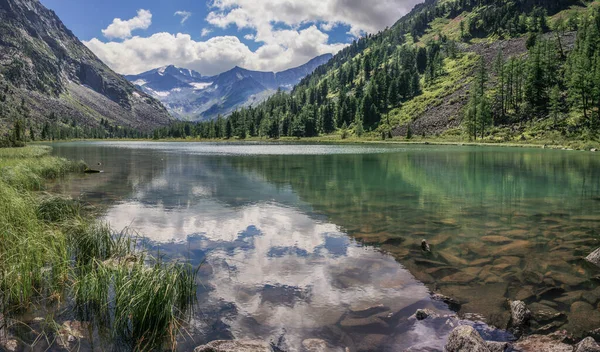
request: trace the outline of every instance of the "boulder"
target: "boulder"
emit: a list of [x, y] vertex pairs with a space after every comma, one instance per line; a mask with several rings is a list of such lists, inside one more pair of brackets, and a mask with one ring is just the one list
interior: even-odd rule
[[511, 317], [511, 325], [514, 329], [521, 330], [525, 328], [529, 322], [531, 317], [531, 313], [523, 301], [513, 301], [510, 303]]
[[438, 317], [437, 313], [433, 312], [432, 310], [426, 309], [419, 309], [415, 312], [415, 316], [417, 320], [424, 320], [430, 317], [434, 318]]
[[562, 342], [562, 340], [551, 334], [552, 335], [532, 335], [522, 339], [513, 345], [514, 350], [521, 352], [573, 352], [573, 347], [569, 345]]
[[211, 342], [207, 345], [199, 346], [194, 349], [194, 352], [274, 352], [270, 344], [264, 341], [260, 340], [234, 340], [230, 341], [226, 340], [217, 340]]
[[487, 341], [486, 344], [490, 352], [504, 352], [509, 348], [509, 344], [506, 342]]
[[445, 352], [490, 352], [490, 350], [485, 342], [477, 331], [472, 327], [465, 324], [454, 329], [449, 336], [445, 348]]
[[346, 349], [336, 347], [332, 347], [329, 343], [321, 339], [312, 338], [310, 339], [306, 339], [302, 341], [302, 345], [306, 352], [344, 352]]
[[600, 267], [600, 248], [597, 249], [586, 257], [585, 260], [595, 265]]
[[592, 337], [587, 337], [579, 343], [576, 347], [575, 352], [600, 352], [600, 347]]

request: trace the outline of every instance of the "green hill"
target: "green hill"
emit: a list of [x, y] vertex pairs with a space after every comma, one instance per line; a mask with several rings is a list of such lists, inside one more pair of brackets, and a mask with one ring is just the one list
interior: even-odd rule
[[541, 141], [594, 140], [600, 127], [600, 1], [556, 0], [552, 1], [528, 0], [497, 1], [487, 0], [437, 0], [420, 4], [391, 27], [379, 33], [361, 38], [350, 45], [302, 81], [291, 94], [280, 92], [262, 104], [235, 112], [228, 118], [195, 125], [182, 124], [155, 131], [155, 137], [245, 138], [249, 136], [275, 138], [286, 136], [307, 137], [336, 134], [342, 137], [357, 136], [410, 138], [415, 135], [460, 140], [470, 139], [504, 141], [536, 140]]

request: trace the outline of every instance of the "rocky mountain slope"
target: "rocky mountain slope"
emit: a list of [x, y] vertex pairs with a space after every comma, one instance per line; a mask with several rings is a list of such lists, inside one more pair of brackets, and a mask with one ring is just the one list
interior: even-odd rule
[[188, 120], [197, 120], [210, 119], [220, 115], [227, 115], [238, 108], [257, 104], [265, 100], [279, 89], [290, 90], [303, 78], [311, 73], [318, 67], [330, 60], [332, 55], [326, 54], [310, 60], [307, 64], [280, 72], [267, 72], [253, 71], [237, 67], [215, 76], [203, 76], [199, 73], [191, 70], [172, 66], [161, 67], [138, 75], [130, 75], [125, 77], [138, 86], [148, 94], [163, 102], [169, 111], [178, 118]]
[[172, 118], [160, 102], [140, 90], [102, 63], [61, 21], [54, 12], [46, 8], [37, 0], [0, 0], [0, 92], [0, 124], [6, 128], [15, 118], [23, 118], [34, 132], [38, 132], [45, 123], [93, 128], [107, 126], [149, 129], [168, 124]]

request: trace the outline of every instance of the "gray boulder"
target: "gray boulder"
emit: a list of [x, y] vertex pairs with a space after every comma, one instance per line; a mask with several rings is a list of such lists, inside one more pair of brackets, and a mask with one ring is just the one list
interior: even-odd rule
[[486, 344], [490, 352], [504, 352], [509, 348], [509, 344], [506, 342], [500, 342], [490, 341], [486, 341]]
[[522, 333], [524, 329], [528, 324], [531, 317], [531, 313], [523, 301], [512, 301], [510, 303], [511, 317], [511, 325], [514, 330], [519, 333]]
[[486, 343], [479, 334], [472, 326], [462, 325], [454, 329], [449, 336], [445, 348], [445, 352], [491, 352]]
[[600, 248], [597, 249], [586, 257], [585, 260], [595, 265], [600, 267]]
[[208, 345], [199, 346], [194, 349], [194, 352], [274, 352], [270, 344], [264, 341], [258, 340], [235, 340], [231, 341], [221, 340], [211, 341]]
[[579, 343], [576, 347], [575, 352], [600, 352], [600, 347], [592, 337], [587, 337]]

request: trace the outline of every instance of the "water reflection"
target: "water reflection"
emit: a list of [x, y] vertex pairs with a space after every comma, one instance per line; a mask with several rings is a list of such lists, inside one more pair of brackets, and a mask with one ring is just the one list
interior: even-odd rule
[[[116, 199], [107, 209], [103, 217], [116, 229], [128, 227], [147, 237], [153, 250], [157, 250], [173, 259], [188, 257], [195, 265], [203, 261], [198, 312], [192, 323], [194, 341], [183, 341], [183, 348], [218, 338], [256, 338], [268, 340], [285, 351], [300, 351], [305, 339], [320, 338], [337, 347], [347, 347], [351, 350], [397, 350], [411, 347], [440, 350], [451, 327], [447, 322], [458, 322], [453, 318], [442, 318], [419, 322], [414, 319], [406, 320], [419, 308], [430, 308], [443, 316], [452, 314], [443, 303], [432, 301], [427, 288], [390, 256], [357, 243], [324, 216], [314, 212], [311, 205], [300, 200], [292, 188], [267, 182], [255, 172], [241, 171], [234, 165], [240, 158], [224, 159], [220, 157], [133, 150], [113, 150], [119, 159], [115, 160], [109, 155], [68, 154], [80, 153], [90, 146], [76, 149], [65, 146], [56, 149], [62, 155], [87, 159], [102, 158], [106, 171], [96, 179], [85, 177], [62, 184], [64, 191], [75, 193], [90, 201], [100, 198]], [[88, 149], [92, 154], [109, 147]]]
[[[193, 323], [195, 344], [216, 338], [251, 337], [264, 338], [289, 351], [299, 350], [303, 339], [319, 337], [334, 345], [360, 350], [440, 349], [454, 319], [435, 319], [419, 322], [407, 318], [419, 307], [430, 307], [448, 315], [447, 307], [429, 299], [428, 287], [461, 300], [461, 315], [480, 313], [486, 321], [504, 328], [507, 322], [506, 299], [522, 299], [543, 311], [553, 308], [558, 318], [533, 324], [535, 329], [566, 329], [579, 334], [600, 327], [600, 312], [593, 309], [586, 315], [570, 313], [572, 303], [593, 306], [600, 301], [595, 277], [599, 272], [580, 261], [581, 256], [600, 245], [597, 235], [600, 223], [600, 160], [592, 154], [536, 150], [479, 148], [262, 145], [232, 145], [111, 143], [58, 145], [57, 154], [93, 163], [102, 160], [105, 170], [103, 174], [83, 177], [57, 186], [63, 190], [106, 207], [104, 217], [116, 228], [132, 227], [153, 241], [150, 245], [173, 258], [189, 256], [195, 264], [206, 260], [200, 297], [201, 307]], [[434, 249], [432, 254], [421, 253], [419, 242], [426, 237]]]

